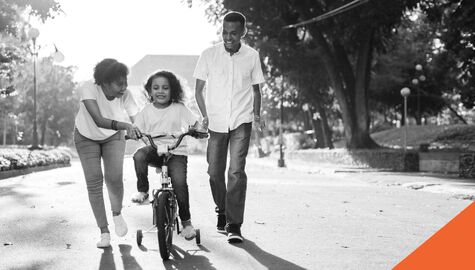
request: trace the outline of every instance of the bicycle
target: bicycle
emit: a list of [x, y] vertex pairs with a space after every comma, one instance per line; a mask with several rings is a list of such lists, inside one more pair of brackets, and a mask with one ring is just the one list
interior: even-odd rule
[[[152, 227], [145, 231], [137, 230], [136, 239], [137, 244], [141, 246], [144, 232], [152, 232], [153, 227], [157, 227], [157, 235], [160, 253], [163, 260], [168, 260], [172, 246], [173, 236], [173, 231], [176, 229], [178, 235], [180, 232], [177, 211], [177, 201], [172, 184], [171, 179], [168, 175], [168, 171], [167, 162], [171, 156], [170, 152], [178, 147], [185, 136], [190, 136], [199, 139], [208, 138], [208, 132], [198, 130], [196, 125], [190, 126], [187, 132], [179, 135], [176, 141], [172, 146], [164, 145], [156, 145], [153, 139], [168, 137], [176, 139], [176, 136], [164, 134], [156, 136], [152, 136], [149, 134], [142, 133], [143, 137], [147, 138], [151, 146], [155, 149], [162, 160], [161, 175], [161, 188], [152, 190], [152, 200], [151, 202], [153, 210], [153, 223]], [[197, 246], [201, 244], [200, 229], [195, 229], [196, 234], [195, 238]], [[127, 140], [131, 138], [126, 136]]]

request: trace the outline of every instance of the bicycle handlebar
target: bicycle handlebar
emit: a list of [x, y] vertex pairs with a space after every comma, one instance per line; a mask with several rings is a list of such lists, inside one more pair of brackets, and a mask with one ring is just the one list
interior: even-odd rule
[[[188, 131], [179, 135], [178, 138], [175, 143], [171, 146], [167, 146], [167, 152], [171, 151], [175, 149], [180, 145], [182, 141], [185, 136], [191, 136], [197, 139], [203, 139], [208, 137], [208, 132], [190, 128]], [[158, 147], [153, 140], [153, 139], [165, 137], [169, 136], [171, 135], [163, 134], [155, 136], [151, 136], [150, 134], [142, 133], [140, 138], [145, 137], [147, 138], [150, 143], [150, 144], [156, 151]], [[126, 135], [125, 138], [126, 140], [131, 139], [130, 137]], [[171, 137], [175, 138], [172, 134]]]

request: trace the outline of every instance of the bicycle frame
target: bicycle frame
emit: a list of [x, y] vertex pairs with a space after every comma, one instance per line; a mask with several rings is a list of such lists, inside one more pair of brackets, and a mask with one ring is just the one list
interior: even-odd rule
[[[161, 187], [158, 189], [153, 189], [152, 194], [153, 200], [151, 201], [153, 210], [153, 224], [157, 229], [157, 233], [161, 257], [165, 260], [170, 256], [170, 249], [172, 244], [173, 232], [176, 228], [179, 235], [179, 228], [177, 214], [177, 201], [172, 184], [171, 178], [168, 175], [168, 168], [167, 163], [171, 156], [171, 151], [177, 148], [180, 144], [185, 136], [191, 136], [197, 138], [206, 138], [209, 134], [204, 131], [197, 131], [196, 124], [189, 128], [188, 132], [179, 135], [175, 143], [171, 146], [163, 145], [156, 145], [153, 139], [166, 137], [177, 138], [172, 135], [163, 134], [156, 136], [152, 136], [149, 134], [142, 134], [149, 142], [152, 147], [158, 154], [162, 165], [161, 168]], [[140, 246], [142, 239], [142, 231], [138, 229], [137, 236], [137, 242]], [[200, 243], [199, 228], [196, 230], [196, 241], [199, 246]], [[127, 135], [125, 139], [129, 139]]]

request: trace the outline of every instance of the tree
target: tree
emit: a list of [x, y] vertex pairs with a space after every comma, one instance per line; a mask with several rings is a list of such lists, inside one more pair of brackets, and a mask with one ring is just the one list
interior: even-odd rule
[[[40, 59], [37, 63], [37, 116], [40, 138], [40, 144], [49, 144], [54, 145], [65, 144], [69, 144], [72, 138], [74, 117], [77, 111], [79, 102], [74, 92], [76, 85], [73, 81], [73, 75], [74, 69], [70, 67], [55, 66], [51, 57]], [[17, 89], [19, 98], [15, 101], [19, 104], [17, 113], [21, 122], [26, 124], [20, 127], [28, 136], [32, 133], [33, 105], [33, 78], [32, 63], [29, 61], [18, 67], [18, 71], [15, 79], [13, 83]], [[24, 142], [29, 142], [30, 138], [26, 137]]]
[[[397, 34], [391, 38], [391, 45], [387, 47], [386, 52], [375, 57], [372, 75], [370, 97], [375, 104], [374, 108], [383, 114], [389, 110], [402, 113], [402, 98], [399, 91], [404, 87], [411, 88], [411, 94], [408, 98], [408, 114], [414, 116], [417, 124], [421, 124], [421, 117], [426, 116], [433, 116], [440, 112], [446, 104], [443, 98], [443, 92], [449, 89], [447, 83], [442, 80], [447, 77], [442, 74], [447, 73], [447, 66], [436, 61], [439, 57], [440, 52], [435, 49], [436, 31], [435, 27], [427, 22], [426, 17], [419, 12], [413, 12], [404, 17], [402, 24], [397, 29]], [[422, 70], [416, 70], [416, 65], [420, 66]], [[416, 85], [412, 82], [416, 78]]]
[[17, 36], [23, 25], [25, 23], [23, 15], [25, 12], [29, 14], [37, 17], [44, 21], [48, 18], [52, 18], [61, 11], [60, 5], [57, 1], [53, 0], [0, 0], [0, 33], [3, 33], [15, 36]]
[[421, 8], [428, 14], [428, 18], [439, 27], [440, 40], [443, 46], [443, 50], [447, 55], [442, 56], [455, 59], [455, 64], [453, 70], [458, 81], [459, 91], [461, 95], [461, 99], [465, 107], [470, 109], [474, 107], [475, 102], [475, 22], [473, 14], [475, 13], [475, 2], [467, 0], [439, 1], [430, 1], [422, 1]]
[[[340, 0], [304, 1], [293, 0], [277, 1], [224, 0], [221, 5], [220, 1], [203, 0], [208, 6], [208, 16], [216, 21], [228, 10], [235, 10], [243, 12], [249, 20], [249, 38], [259, 41], [274, 40], [280, 51], [292, 50], [294, 44], [304, 41], [307, 52], [312, 52], [320, 58], [328, 78], [328, 86], [333, 90], [338, 101], [345, 129], [345, 135], [348, 148], [367, 148], [378, 147], [369, 135], [369, 116], [368, 101], [371, 65], [374, 50], [384, 50], [385, 40], [394, 34], [392, 30], [400, 23], [403, 14], [416, 6], [418, 0], [390, 0], [370, 1], [365, 4], [344, 13], [317, 23], [312, 23], [296, 29], [281, 30], [284, 26], [308, 20], [349, 2]], [[255, 46], [259, 48], [259, 42], [255, 42]]]

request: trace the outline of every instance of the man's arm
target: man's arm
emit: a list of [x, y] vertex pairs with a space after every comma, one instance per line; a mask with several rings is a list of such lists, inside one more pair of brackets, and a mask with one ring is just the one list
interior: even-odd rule
[[195, 90], [195, 98], [200, 111], [203, 118], [203, 122], [204, 128], [208, 129], [208, 126], [209, 122], [205, 103], [204, 96], [203, 92], [206, 81], [198, 79], [196, 79]]
[[254, 84], [256, 85], [252, 85], [253, 91], [254, 102], [253, 105], [254, 122], [254, 126], [258, 132], [262, 132], [262, 130], [264, 127], [264, 123], [265, 122], [261, 121], [260, 115], [261, 105], [261, 96], [260, 85], [258, 84]]

